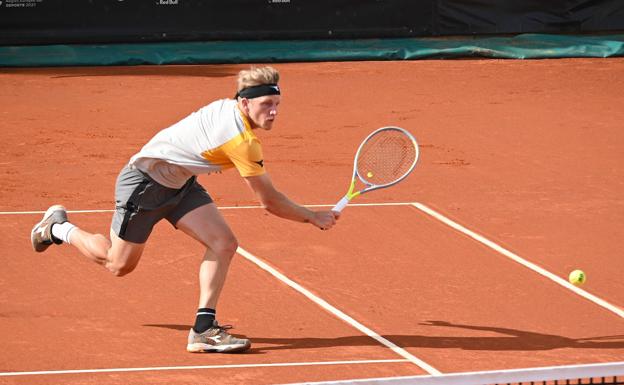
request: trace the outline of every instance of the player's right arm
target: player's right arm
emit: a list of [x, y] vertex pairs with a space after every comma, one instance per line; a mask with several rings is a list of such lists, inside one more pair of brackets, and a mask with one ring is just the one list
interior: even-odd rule
[[245, 177], [247, 183], [259, 199], [262, 205], [271, 213], [279, 217], [300, 222], [310, 223], [319, 228], [324, 229], [329, 229], [334, 225], [338, 217], [336, 213], [328, 210], [324, 211], [313, 211], [295, 203], [275, 188], [268, 174], [266, 173], [261, 175]]

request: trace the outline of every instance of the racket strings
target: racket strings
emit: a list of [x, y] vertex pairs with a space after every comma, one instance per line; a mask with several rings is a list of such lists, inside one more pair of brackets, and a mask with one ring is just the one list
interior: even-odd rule
[[389, 184], [402, 178], [405, 174], [409, 172], [417, 156], [416, 148], [412, 140], [400, 131], [386, 130], [388, 131], [382, 131], [372, 137], [362, 146], [356, 162], [356, 166], [358, 174], [366, 183], [374, 185], [382, 185]]

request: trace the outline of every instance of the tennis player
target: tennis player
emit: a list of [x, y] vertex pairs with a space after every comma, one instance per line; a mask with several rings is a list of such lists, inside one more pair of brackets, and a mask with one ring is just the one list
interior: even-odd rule
[[189, 333], [187, 348], [188, 352], [242, 352], [251, 347], [249, 339], [236, 338], [226, 331], [231, 327], [218, 325], [215, 311], [231, 260], [238, 246], [236, 238], [206, 191], [196, 180], [197, 174], [209, 174], [235, 167], [267, 210], [274, 215], [290, 220], [309, 223], [321, 229], [330, 229], [336, 222], [338, 214], [331, 211], [312, 211], [295, 203], [275, 188], [265, 168], [261, 144], [254, 133], [255, 129], [271, 130], [276, 118], [280, 102], [279, 73], [273, 67], [258, 67], [238, 72], [236, 98], [216, 100], [155, 135], [129, 162], [121, 171], [117, 179], [115, 192], [116, 208], [112, 221], [109, 239], [103, 235], [90, 233], [69, 222], [65, 208], [60, 205], [51, 206], [31, 232], [32, 246], [36, 252], [44, 252], [50, 245], [66, 243], [76, 247], [84, 256], [106, 268], [116, 276], [123, 276], [133, 271], [138, 263], [154, 225], [164, 219], [205, 246], [206, 250], [199, 272], [200, 296], [195, 322]]

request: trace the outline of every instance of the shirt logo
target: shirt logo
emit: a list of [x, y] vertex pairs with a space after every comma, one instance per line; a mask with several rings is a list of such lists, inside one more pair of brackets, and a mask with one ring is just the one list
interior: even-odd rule
[[254, 161], [254, 163], [258, 163], [256, 164], [260, 165], [260, 167], [263, 167], [263, 160], [259, 160], [261, 161]]

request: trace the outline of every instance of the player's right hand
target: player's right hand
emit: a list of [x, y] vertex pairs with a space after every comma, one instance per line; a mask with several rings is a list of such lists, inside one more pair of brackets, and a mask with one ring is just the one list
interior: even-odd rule
[[336, 223], [340, 216], [340, 214], [333, 211], [329, 210], [327, 211], [318, 211], [314, 212], [313, 216], [310, 222], [317, 227], [322, 230], [327, 230], [332, 228]]

